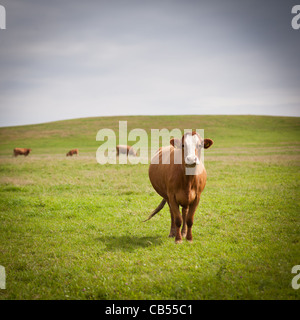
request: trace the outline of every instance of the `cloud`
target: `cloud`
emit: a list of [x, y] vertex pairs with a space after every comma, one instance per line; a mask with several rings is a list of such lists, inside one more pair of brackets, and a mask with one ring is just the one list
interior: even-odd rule
[[299, 116], [299, 92], [300, 78], [297, 70], [299, 42], [295, 42], [296, 36], [290, 25], [289, 6], [278, 5], [273, 1], [263, 5], [259, 2], [246, 1], [241, 4], [231, 1], [176, 1], [54, 1], [50, 3], [30, 0], [26, 2], [14, 0], [5, 4], [10, 20], [5, 33], [1, 33], [0, 66], [3, 76], [0, 80], [0, 99], [1, 125], [10, 125], [42, 122], [76, 117], [132, 114], [267, 114]]

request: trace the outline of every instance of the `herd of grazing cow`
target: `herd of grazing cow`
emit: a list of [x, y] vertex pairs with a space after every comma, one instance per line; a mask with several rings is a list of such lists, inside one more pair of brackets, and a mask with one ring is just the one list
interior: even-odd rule
[[[23, 148], [14, 148], [14, 154], [12, 154], [16, 157], [19, 156], [23, 156], [27, 157], [32, 150], [33, 149]], [[69, 156], [73, 156], [75, 154], [79, 155], [78, 154], [78, 149], [73, 149], [69, 151], [66, 155], [67, 157]]]
[[[169, 237], [175, 237], [175, 243], [181, 243], [184, 236], [191, 243], [193, 239], [192, 234], [192, 228], [194, 219], [194, 215], [199, 203], [201, 194], [205, 187], [207, 176], [204, 165], [201, 161], [201, 149], [208, 149], [214, 142], [210, 139], [202, 139], [199, 134], [194, 131], [189, 133], [185, 133], [181, 139], [170, 139], [170, 146], [161, 147], [152, 158], [149, 168], [149, 178], [153, 187], [159, 195], [163, 198], [160, 204], [150, 215], [145, 221], [149, 220], [163, 208], [166, 203], [168, 203], [171, 216], [171, 225]], [[136, 156], [136, 153], [131, 146], [119, 145], [116, 148], [117, 155], [124, 154]], [[14, 156], [22, 155], [27, 156], [33, 150], [24, 148], [14, 148]], [[68, 156], [78, 155], [78, 149], [72, 149], [65, 155]], [[180, 212], [179, 206], [182, 206], [182, 215]], [[184, 161], [175, 161], [180, 158]], [[191, 170], [187, 175], [187, 170]]]
[[[14, 148], [13, 153], [13, 154], [16, 158], [19, 155], [24, 155], [25, 157], [29, 155], [29, 154], [32, 150], [33, 149], [25, 148]], [[73, 149], [69, 151], [66, 155], [67, 156], [73, 156], [74, 154], [78, 155], [79, 154], [78, 149]]]
[[[136, 152], [134, 150], [131, 146], [123, 145], [117, 145], [116, 148], [116, 152], [119, 157], [119, 154], [125, 154], [135, 156], [137, 156]], [[20, 155], [28, 156], [32, 149], [26, 148], [16, 148], [13, 150], [13, 154], [16, 158], [19, 154]], [[69, 151], [66, 154], [67, 158], [69, 156], [78, 155], [79, 153], [78, 149], [73, 149]]]

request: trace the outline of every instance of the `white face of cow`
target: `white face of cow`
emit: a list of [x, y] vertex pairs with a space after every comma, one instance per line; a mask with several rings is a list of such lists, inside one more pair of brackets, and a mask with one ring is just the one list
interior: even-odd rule
[[[201, 154], [201, 149], [203, 148], [205, 149], [210, 148], [214, 141], [210, 139], [202, 139], [198, 133], [193, 133], [195, 134], [190, 133], [186, 133], [181, 139], [174, 138], [170, 140], [170, 144], [175, 148], [182, 150], [180, 161], [175, 163], [183, 163], [181, 162], [183, 158], [185, 167], [190, 168], [194, 168], [200, 164]], [[190, 173], [193, 174], [195, 173]]]
[[197, 134], [191, 135], [193, 134], [186, 134], [184, 138], [184, 162], [187, 167], [195, 167], [195, 166], [200, 164], [200, 158], [199, 160], [200, 154], [201, 142], [198, 135]]

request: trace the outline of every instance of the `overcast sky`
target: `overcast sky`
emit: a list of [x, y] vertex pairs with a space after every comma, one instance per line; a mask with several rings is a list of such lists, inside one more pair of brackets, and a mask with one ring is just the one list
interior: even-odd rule
[[6, 8], [6, 30], [0, 30], [0, 126], [20, 125], [83, 117], [117, 115], [210, 114], [247, 114], [300, 116], [300, 30], [294, 30], [291, 25], [293, 6], [298, 2], [285, 0], [86, 0], [0, 0], [1, 5]]

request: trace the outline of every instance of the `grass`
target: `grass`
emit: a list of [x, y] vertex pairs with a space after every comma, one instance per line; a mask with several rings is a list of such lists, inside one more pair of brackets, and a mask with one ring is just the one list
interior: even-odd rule
[[[237, 116], [168, 116], [162, 117], [93, 118], [72, 120], [29, 126], [6, 128], [0, 128], [0, 264], [6, 268], [6, 290], [0, 290], [0, 299], [299, 299], [300, 290], [294, 290], [291, 285], [293, 266], [300, 264], [299, 168], [300, 150], [300, 118]], [[196, 213], [193, 230], [194, 242], [175, 245], [174, 239], [168, 238], [170, 218], [167, 206], [147, 223], [141, 223], [159, 203], [160, 198], [153, 189], [148, 178], [148, 165], [101, 165], [96, 162], [95, 153], [100, 143], [95, 140], [97, 131], [105, 127], [118, 130], [118, 120], [128, 120], [128, 131], [134, 128], [143, 128], [148, 132], [153, 128], [204, 128], [206, 137], [213, 138], [215, 145], [205, 153], [205, 164], [208, 174], [207, 185]], [[12, 150], [15, 146], [32, 148], [33, 152], [26, 158], [12, 158]], [[78, 157], [65, 158], [65, 152], [78, 146], [80, 153]]]

